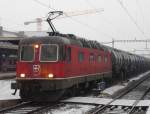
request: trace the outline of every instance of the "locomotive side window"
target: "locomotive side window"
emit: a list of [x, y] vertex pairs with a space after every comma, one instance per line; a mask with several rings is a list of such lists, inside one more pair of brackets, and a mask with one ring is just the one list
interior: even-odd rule
[[104, 57], [104, 61], [106, 64], [108, 60], [107, 53], [105, 53]]
[[43, 61], [47, 61], [56, 62], [58, 59], [58, 46], [53, 44], [45, 44], [41, 46], [41, 53], [40, 60]]
[[84, 56], [83, 52], [79, 52], [78, 54], [78, 58], [79, 62], [82, 62], [84, 60]]
[[100, 63], [102, 59], [101, 55], [98, 55], [98, 63]]
[[67, 49], [67, 62], [70, 63], [71, 63], [71, 48], [69, 46]]
[[21, 54], [20, 52], [21, 56], [20, 57], [21, 61], [33, 61], [34, 57], [34, 48], [31, 46], [22, 46], [21, 49]]
[[94, 60], [94, 55], [95, 54], [91, 53], [89, 59], [90, 62], [93, 62]]

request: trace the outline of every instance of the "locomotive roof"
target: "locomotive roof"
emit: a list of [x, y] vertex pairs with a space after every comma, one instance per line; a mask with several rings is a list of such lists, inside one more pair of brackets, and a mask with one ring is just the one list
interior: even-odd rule
[[20, 41], [20, 44], [23, 45], [35, 44], [35, 43], [39, 44], [37, 43], [41, 44], [39, 43], [49, 44], [53, 44], [51, 43], [56, 44], [69, 44], [67, 45], [71, 44], [76, 45], [82, 47], [82, 44], [77, 40], [71, 39], [65, 38], [67, 37], [55, 36], [47, 36], [45, 37], [34, 37], [23, 39]]
[[68, 45], [66, 44], [71, 45], [75, 45], [81, 47], [91, 48], [98, 49], [103, 49], [104, 51], [106, 50], [112, 53], [113, 54], [117, 52], [120, 52], [125, 54], [138, 56], [141, 57], [141, 56], [133, 54], [130, 53], [125, 51], [119, 50], [118, 49], [103, 45], [96, 41], [88, 40], [87, 40], [83, 38], [77, 37], [73, 35], [67, 34], [68, 35], [62, 34], [57, 35], [59, 36], [54, 36], [38, 37], [33, 37], [27, 38], [20, 40], [20, 45], [23, 45], [38, 44], [42, 43], [47, 44], [55, 44], [66, 45], [64, 44]]
[[62, 44], [75, 45], [80, 47], [91, 48], [98, 49], [102, 49], [107, 50], [107, 48], [103, 45], [102, 45], [98, 42], [97, 41], [87, 40], [83, 38], [79, 37], [74, 36], [76, 35], [68, 34], [60, 34], [56, 36], [37, 37], [34, 37], [23, 39], [20, 41], [20, 45], [26, 45], [39, 43], [40, 45], [40, 43], [49, 44], [60, 44], [64, 45]]

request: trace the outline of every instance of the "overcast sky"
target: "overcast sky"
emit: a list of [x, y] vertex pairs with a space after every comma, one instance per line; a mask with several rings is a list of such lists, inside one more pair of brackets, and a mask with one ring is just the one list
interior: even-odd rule
[[[85, 37], [88, 39], [97, 40], [100, 42], [104, 42], [111, 41], [113, 37], [113, 39], [149, 39], [150, 35], [150, 0], [121, 0], [122, 6], [119, 2], [119, 0], [0, 0], [0, 23], [4, 28], [6, 30], [17, 31], [21, 31], [25, 30], [32, 31], [36, 30], [36, 24], [31, 24], [27, 26], [23, 25], [25, 21], [29, 21], [39, 17], [45, 17], [49, 11], [53, 11], [51, 8], [68, 12], [71, 11], [80, 11], [94, 8], [99, 9], [103, 8], [105, 10], [97, 14], [92, 14], [79, 16], [70, 18], [66, 18], [53, 21], [58, 31], [65, 33], [70, 33], [75, 34], [78, 36]], [[145, 48], [144, 44], [140, 43], [134, 44], [136, 43], [129, 44], [115, 43], [115, 47], [128, 50], [139, 49]], [[42, 25], [42, 30], [48, 30], [48, 25], [45, 21]], [[141, 53], [146, 53], [145, 51]]]

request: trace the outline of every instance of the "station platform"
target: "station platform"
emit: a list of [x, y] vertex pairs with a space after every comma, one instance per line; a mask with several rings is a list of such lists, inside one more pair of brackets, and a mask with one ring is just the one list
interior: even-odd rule
[[8, 72], [6, 73], [0, 72], [0, 80], [6, 79], [15, 78], [16, 74], [16, 72]]

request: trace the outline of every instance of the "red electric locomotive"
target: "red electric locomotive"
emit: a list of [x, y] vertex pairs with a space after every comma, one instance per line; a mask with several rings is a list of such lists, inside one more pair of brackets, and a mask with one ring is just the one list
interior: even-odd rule
[[[139, 64], [137, 64], [137, 60], [139, 63], [142, 61], [141, 57], [137, 56], [135, 57], [135, 55], [133, 57], [132, 54], [129, 54], [125, 52], [122, 52], [116, 49], [108, 48], [95, 41], [87, 41], [87, 40], [81, 38], [79, 38], [73, 35], [70, 35], [70, 34], [60, 34], [56, 32], [53, 27], [51, 21], [52, 19], [48, 18], [48, 20], [47, 20], [52, 28], [52, 30], [54, 31], [49, 33], [49, 36], [48, 37], [32, 37], [32, 38], [23, 39], [19, 42], [19, 59], [16, 66], [18, 67], [16, 69], [18, 70], [16, 71], [16, 83], [15, 84], [12, 84], [12, 87], [13, 89], [20, 89], [20, 95], [22, 99], [31, 99], [31, 100], [51, 100], [51, 101], [54, 101], [61, 97], [63, 94], [72, 94], [79, 91], [80, 89], [85, 89], [87, 87], [93, 86], [96, 82], [95, 82], [108, 77], [109, 79], [112, 79], [112, 74], [114, 75], [115, 74], [116, 76], [115, 77], [120, 76], [120, 72], [121, 74], [123, 73], [124, 74], [127, 73], [130, 70], [125, 67], [128, 66], [132, 66], [132, 63], [131, 60], [133, 59], [135, 64], [133, 64], [135, 66], [137, 65], [138, 67], [135, 67], [140, 69], [140, 67]], [[149, 65], [145, 63], [144, 65], [147, 65], [146, 67], [146, 71], [150, 66]], [[54, 14], [54, 12], [51, 12], [51, 14]], [[141, 61], [139, 62], [139, 58], [141, 59]], [[61, 12], [56, 12], [60, 14]], [[147, 60], [147, 62], [150, 62]]]
[[[111, 76], [112, 73], [110, 52], [108, 51], [104, 51], [103, 49], [97, 50], [98, 49], [85, 48], [80, 45], [75, 41], [69, 38], [57, 36], [51, 36], [49, 37], [35, 38], [31, 38], [25, 39], [20, 41], [19, 58], [20, 58], [18, 62], [17, 63], [17, 73], [16, 77], [17, 83], [20, 89], [20, 94], [22, 98], [25, 98], [30, 96], [34, 97], [42, 93], [52, 92], [58, 90], [59, 90], [60, 93], [69, 88], [75, 88], [79, 86], [81, 84], [87, 84], [88, 82], [92, 82], [107, 76]], [[77, 44], [73, 44], [72, 42], [76, 43]], [[44, 94], [43, 96], [46, 98]], [[42, 96], [41, 94], [40, 97]]]

